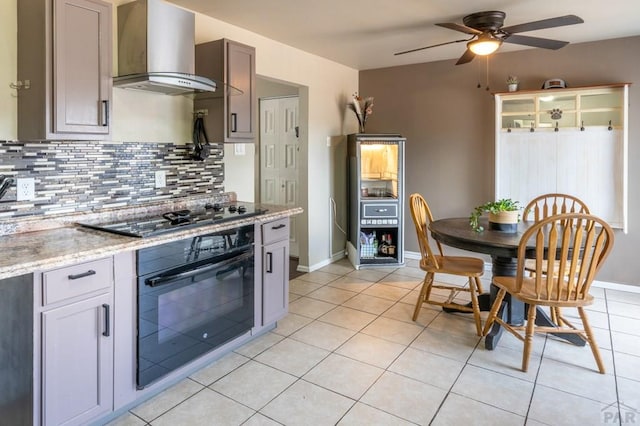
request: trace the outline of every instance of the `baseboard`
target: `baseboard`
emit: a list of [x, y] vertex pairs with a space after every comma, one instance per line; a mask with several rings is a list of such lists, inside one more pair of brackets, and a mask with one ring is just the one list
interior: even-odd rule
[[[594, 280], [593, 287], [622, 291], [633, 293], [640, 293], [640, 286], [602, 281]], [[405, 259], [414, 259], [418, 260], [421, 258], [421, 254], [417, 252], [405, 251]], [[490, 274], [492, 266], [490, 262], [485, 262], [485, 271]]]
[[345, 257], [344, 252], [340, 252], [342, 253], [335, 254], [330, 258], [318, 263], [308, 266], [297, 265], [297, 271], [302, 272], [311, 272], [321, 268], [330, 264]]
[[640, 286], [636, 286], [628, 284], [622, 284], [595, 280], [592, 284], [593, 287], [608, 289], [640, 294]]

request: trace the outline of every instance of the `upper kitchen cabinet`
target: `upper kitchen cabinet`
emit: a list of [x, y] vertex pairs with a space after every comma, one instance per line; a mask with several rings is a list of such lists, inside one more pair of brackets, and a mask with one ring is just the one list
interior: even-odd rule
[[226, 39], [223, 39], [196, 45], [196, 74], [216, 80], [224, 82], [219, 88], [223, 92], [222, 96], [214, 97], [210, 94], [203, 94], [196, 97], [194, 109], [203, 113], [207, 134], [211, 142], [240, 143], [254, 142], [255, 136], [256, 116], [255, 71], [255, 48]]
[[606, 127], [621, 128], [624, 124], [624, 98], [626, 84], [621, 84], [563, 89], [553, 89], [504, 93], [496, 94], [499, 121], [498, 128], [508, 131], [528, 131], [549, 128], [556, 128], [560, 129], [575, 128], [583, 131], [587, 128]]
[[18, 91], [18, 138], [22, 140], [46, 139], [95, 140], [107, 139], [110, 134], [110, 115], [112, 91], [112, 4], [99, 0], [21, 0], [17, 2], [18, 22], [18, 80], [24, 82], [29, 81], [30, 88], [23, 88]]

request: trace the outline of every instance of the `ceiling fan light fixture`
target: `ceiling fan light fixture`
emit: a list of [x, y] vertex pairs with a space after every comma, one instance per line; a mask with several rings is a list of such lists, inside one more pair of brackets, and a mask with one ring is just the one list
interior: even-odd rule
[[479, 36], [477, 40], [472, 41], [467, 44], [468, 49], [472, 51], [474, 54], [482, 56], [488, 55], [493, 53], [499, 48], [502, 43], [502, 40], [491, 35], [491, 34], [486, 33]]

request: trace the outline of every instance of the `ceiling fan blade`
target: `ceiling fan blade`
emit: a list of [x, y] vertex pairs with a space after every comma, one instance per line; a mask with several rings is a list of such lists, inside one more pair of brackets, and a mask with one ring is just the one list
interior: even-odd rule
[[501, 31], [510, 34], [532, 31], [542, 29], [578, 24], [584, 22], [581, 18], [575, 15], [567, 15], [563, 16], [536, 21], [510, 26], [501, 28]]
[[453, 30], [458, 31], [469, 34], [477, 35], [482, 34], [482, 31], [477, 30], [473, 28], [465, 26], [465, 25], [454, 23], [436, 23], [435, 25], [439, 26]]
[[507, 43], [517, 44], [541, 48], [556, 50], [566, 46], [569, 42], [543, 38], [527, 36], [519, 35], [510, 35], [502, 40]]
[[466, 50], [462, 56], [460, 57], [456, 63], [456, 65], [464, 64], [470, 62], [474, 59], [476, 55], [469, 49], [466, 49]]
[[462, 39], [458, 40], [447, 42], [437, 44], [413, 49], [400, 52], [394, 53], [394, 55], [401, 55], [414, 52], [431, 48], [450, 44], [469, 41], [471, 39]]

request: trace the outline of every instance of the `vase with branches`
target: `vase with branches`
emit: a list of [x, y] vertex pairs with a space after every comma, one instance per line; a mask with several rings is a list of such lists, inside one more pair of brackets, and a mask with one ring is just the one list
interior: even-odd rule
[[352, 110], [355, 114], [358, 121], [359, 127], [359, 132], [364, 134], [366, 122], [368, 118], [372, 113], [373, 102], [374, 98], [372, 97], [362, 98], [357, 92], [353, 94], [352, 101], [348, 104], [348, 108]]

